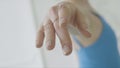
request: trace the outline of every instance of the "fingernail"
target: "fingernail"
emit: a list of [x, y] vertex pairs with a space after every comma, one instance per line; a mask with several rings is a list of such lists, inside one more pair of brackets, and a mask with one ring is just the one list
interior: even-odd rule
[[41, 46], [37, 44], [36, 47], [36, 48], [40, 48]]
[[43, 45], [38, 43], [37, 43], [36, 46], [36, 48], [39, 48]]
[[52, 49], [52, 45], [51, 47], [52, 43], [51, 41], [48, 41], [46, 45], [48, 50], [51, 50]]
[[70, 51], [70, 47], [65, 45], [64, 44], [63, 51], [64, 55], [69, 55]]

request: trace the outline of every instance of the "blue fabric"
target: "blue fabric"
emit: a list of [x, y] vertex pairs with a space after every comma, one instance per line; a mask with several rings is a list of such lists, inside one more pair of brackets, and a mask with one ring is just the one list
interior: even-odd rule
[[117, 41], [116, 36], [111, 28], [106, 22], [103, 18], [103, 17], [100, 16], [96, 14], [96, 16], [98, 16], [100, 18], [103, 25], [103, 28], [99, 38], [92, 44], [87, 47], [85, 47], [85, 48], [81, 46], [81, 44], [75, 36], [73, 37], [77, 44], [79, 44], [81, 48], [80, 49], [79, 51], [78, 49], [79, 62], [80, 68], [120, 68], [120, 57], [118, 51], [117, 45]]

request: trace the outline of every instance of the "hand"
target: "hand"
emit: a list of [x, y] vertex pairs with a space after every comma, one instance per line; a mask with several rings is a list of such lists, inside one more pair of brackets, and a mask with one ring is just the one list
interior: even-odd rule
[[50, 10], [49, 10], [47, 15], [44, 20], [42, 25], [40, 26], [37, 37], [37, 41], [36, 44], [37, 48], [40, 48], [43, 44], [44, 38], [45, 40], [45, 45], [46, 45], [48, 50], [52, 50], [55, 46], [55, 37], [56, 33], [57, 35], [60, 40], [64, 54], [67, 55], [69, 55], [72, 51], [72, 42], [70, 36], [70, 32], [67, 30], [72, 28], [71, 27], [69, 28], [67, 27], [71, 26], [77, 29], [78, 31], [79, 32], [85, 36], [85, 37], [89, 37], [91, 36], [89, 32], [88, 33], [87, 28], [84, 15], [81, 12], [78, 7], [80, 6], [77, 6], [69, 2], [62, 1], [64, 2], [61, 2], [51, 7]]

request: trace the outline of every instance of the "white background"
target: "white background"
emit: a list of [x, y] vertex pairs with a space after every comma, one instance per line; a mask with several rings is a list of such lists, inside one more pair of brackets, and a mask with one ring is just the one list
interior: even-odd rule
[[32, 11], [31, 4], [30, 0], [0, 0], [0, 68], [42, 68], [43, 66], [42, 57], [41, 59], [40, 52], [38, 55], [37, 49], [35, 47], [35, 37], [36, 35], [35, 24]]

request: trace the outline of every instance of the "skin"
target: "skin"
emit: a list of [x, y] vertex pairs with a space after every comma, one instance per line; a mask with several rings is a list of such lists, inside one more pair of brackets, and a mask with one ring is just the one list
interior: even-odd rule
[[[91, 44], [95, 42], [99, 36], [102, 30], [102, 25], [100, 20], [95, 15], [90, 12], [93, 11], [93, 7], [92, 9], [88, 1], [86, 0], [63, 0], [63, 1], [58, 3], [55, 5], [51, 7], [46, 16], [44, 20], [42, 25], [40, 27], [38, 31], [36, 42], [36, 47], [38, 48], [42, 47], [43, 43], [44, 42], [45, 42], [45, 46], [46, 44], [48, 50], [50, 50], [54, 49], [55, 45], [55, 41], [56, 37], [55, 36], [57, 35], [60, 41], [62, 48], [64, 54], [67, 55], [71, 54], [73, 47], [72, 49], [73, 45], [72, 42], [73, 42], [71, 37], [69, 36], [72, 34], [77, 37], [78, 37], [79, 41], [83, 44], [83, 47], [87, 47]], [[75, 28], [74, 32], [75, 31], [79, 33], [75, 34], [73, 32], [69, 32], [73, 30], [70, 29], [74, 29]], [[68, 27], [71, 26], [73, 27]]]

